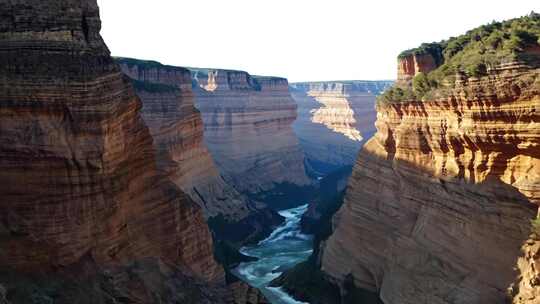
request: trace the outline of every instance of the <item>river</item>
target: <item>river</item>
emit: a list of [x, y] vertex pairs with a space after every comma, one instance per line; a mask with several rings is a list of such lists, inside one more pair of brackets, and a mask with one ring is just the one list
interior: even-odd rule
[[267, 286], [272, 280], [276, 278], [284, 271], [291, 268], [295, 265], [308, 259], [312, 252], [312, 236], [301, 233], [300, 228], [300, 221], [302, 216], [308, 208], [308, 204], [296, 208], [285, 210], [278, 212], [285, 218], [285, 222], [279, 227], [274, 230], [271, 235], [254, 246], [243, 247], [239, 250], [242, 254], [258, 258], [258, 261], [242, 263], [232, 271], [235, 275], [252, 286], [260, 289], [268, 300], [273, 304], [301, 304], [306, 302], [296, 301], [280, 288]]

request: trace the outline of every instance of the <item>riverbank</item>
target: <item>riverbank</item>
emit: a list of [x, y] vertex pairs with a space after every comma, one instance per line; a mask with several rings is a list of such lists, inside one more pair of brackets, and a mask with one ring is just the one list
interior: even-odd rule
[[278, 213], [285, 218], [285, 222], [271, 233], [269, 237], [259, 242], [258, 245], [242, 247], [239, 251], [244, 255], [256, 258], [256, 261], [242, 262], [237, 268], [233, 269], [232, 273], [252, 286], [260, 289], [269, 301], [273, 304], [295, 304], [304, 303], [295, 300], [279, 287], [269, 287], [270, 282], [280, 276], [283, 272], [292, 268], [299, 263], [306, 261], [312, 253], [313, 243], [313, 237], [301, 232], [300, 224], [302, 216], [308, 209], [308, 204], [294, 208], [281, 211]]

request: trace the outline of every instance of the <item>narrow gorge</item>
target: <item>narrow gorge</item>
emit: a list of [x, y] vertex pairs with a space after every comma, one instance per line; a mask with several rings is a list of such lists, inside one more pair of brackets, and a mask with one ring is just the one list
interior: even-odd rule
[[[305, 233], [311, 233], [301, 222], [316, 221], [323, 215], [325, 201], [318, 199], [324, 196], [333, 197], [342, 192], [358, 149], [364, 141], [360, 135], [371, 136], [375, 117], [375, 96], [392, 82], [302, 83], [289, 86], [284, 78], [254, 76], [242, 71], [177, 67], [164, 65], [155, 61], [117, 58], [116, 61], [131, 81], [143, 104], [141, 113], [152, 134], [157, 155], [157, 166], [202, 208], [212, 230], [218, 250], [238, 250], [245, 257], [234, 260], [218, 258], [232, 273], [261, 290], [272, 303], [288, 303], [292, 300], [282, 290], [266, 285], [274, 278], [309, 257], [312, 239]], [[321, 192], [308, 201], [303, 200], [303, 188]], [[309, 202], [309, 206], [280, 211], [286, 221], [280, 227], [281, 217], [273, 210], [294, 207]], [[343, 148], [338, 161], [331, 160], [331, 147]], [[317, 146], [328, 148], [324, 153], [318, 153]], [[322, 186], [329, 183], [335, 183], [335, 188]], [[327, 159], [323, 160], [312, 159], [318, 155]], [[359, 134], [355, 139], [350, 134]], [[260, 243], [255, 242], [266, 236]]]
[[169, 177], [201, 207], [207, 219], [216, 224], [214, 231], [220, 239], [236, 243], [242, 243], [263, 238], [283, 221], [278, 214], [263, 203], [249, 199], [245, 194], [241, 194], [225, 177], [228, 172], [218, 169], [203, 139], [205, 126], [200, 113], [195, 107], [196, 96], [192, 87], [192, 75], [190, 70], [182, 67], [165, 66], [157, 62], [123, 58], [117, 58], [117, 62], [127, 76], [131, 78], [136, 91], [143, 103], [142, 116], [150, 129], [158, 155], [157, 167], [168, 173]]
[[[440, 42], [425, 43], [398, 55], [396, 80], [367, 80], [292, 82], [283, 77], [255, 75], [245, 71], [212, 67], [202, 68], [168, 65], [164, 62], [186, 62], [175, 59], [159, 61], [111, 56], [109, 36], [104, 34], [97, 0], [0, 0], [0, 304], [134, 303], [239, 304], [540, 304], [540, 14], [534, 13], [507, 21], [493, 22]], [[156, 52], [156, 58], [165, 58], [153, 41], [137, 41]], [[174, 30], [182, 34], [201, 25], [185, 24]], [[121, 36], [143, 35], [126, 25]], [[228, 32], [232, 47], [240, 49], [236, 35]], [[255, 52], [258, 60], [279, 61], [275, 58], [264, 58]], [[219, 39], [199, 33], [201, 39]], [[193, 41], [188, 42], [189, 48], [200, 47]], [[189, 53], [183, 45], [181, 56]]]

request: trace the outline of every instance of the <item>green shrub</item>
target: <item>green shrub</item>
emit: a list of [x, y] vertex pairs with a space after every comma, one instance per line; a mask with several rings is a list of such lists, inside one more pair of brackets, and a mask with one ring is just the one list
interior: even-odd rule
[[426, 74], [421, 72], [420, 72], [413, 78], [413, 82], [412, 84], [415, 95], [419, 98], [423, 97], [431, 88], [430, 82]]
[[416, 96], [411, 88], [405, 88], [394, 86], [385, 91], [384, 93], [377, 97], [377, 101], [381, 103], [392, 103], [412, 101], [416, 100], [418, 96]]
[[485, 75], [487, 71], [486, 65], [485, 64], [480, 62], [481, 63], [474, 63], [470, 65], [465, 68], [466, 74], [469, 76], [475, 77], [479, 77]]
[[498, 31], [491, 33], [489, 37], [486, 39], [486, 43], [490, 49], [496, 49], [500, 47], [504, 39], [504, 36], [502, 32], [501, 31]]
[[411, 55], [422, 55], [427, 54], [431, 55], [434, 59], [437, 65], [441, 64], [443, 60], [443, 53], [444, 45], [440, 43], [435, 42], [431, 43], [423, 43], [420, 47], [413, 49], [407, 50], [401, 53], [397, 58], [403, 58], [407, 57]]
[[468, 44], [470, 40], [470, 36], [463, 36], [461, 37], [455, 38], [451, 38], [447, 44], [447, 45], [443, 52], [443, 57], [447, 60], [463, 50], [464, 47]]

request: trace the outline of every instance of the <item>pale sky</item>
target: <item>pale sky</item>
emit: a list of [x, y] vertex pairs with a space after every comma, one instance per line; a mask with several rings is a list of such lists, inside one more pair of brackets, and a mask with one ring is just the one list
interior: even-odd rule
[[470, 29], [494, 20], [498, 21], [528, 14], [532, 9], [540, 13], [540, 0], [452, 0], [448, 1], [426, 0], [263, 0], [98, 0], [103, 24], [102, 34], [113, 55], [156, 60], [169, 65], [236, 69], [247, 71], [251, 74], [286, 77], [291, 81], [396, 79], [396, 57], [401, 51], [417, 46], [423, 42], [437, 41], [461, 34]]

